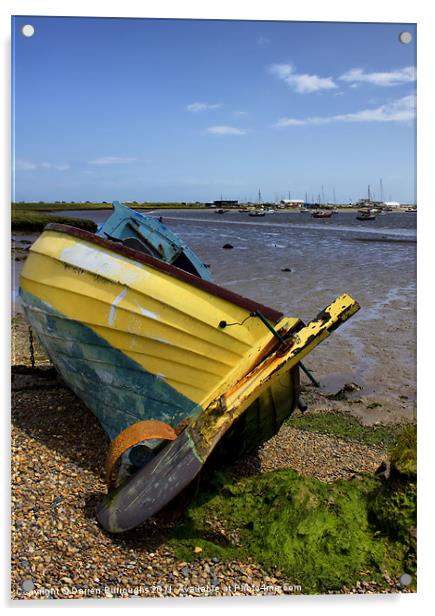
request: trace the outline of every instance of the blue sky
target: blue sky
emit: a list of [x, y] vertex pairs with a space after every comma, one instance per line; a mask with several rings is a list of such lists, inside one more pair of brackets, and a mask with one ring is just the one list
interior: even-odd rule
[[[409, 203], [415, 201], [415, 97], [416, 33], [413, 24], [361, 24], [329, 23], [20, 17], [12, 21], [13, 61], [13, 200], [130, 200], [197, 201], [225, 198], [256, 200], [259, 188], [264, 199], [319, 197], [323, 193], [326, 200], [349, 201], [366, 196], [368, 183], [375, 197], [379, 199], [381, 177], [385, 198]], [[35, 34], [28, 39], [20, 33], [24, 24], [33, 24]], [[401, 31], [414, 35], [411, 44], [401, 44], [398, 37]]]

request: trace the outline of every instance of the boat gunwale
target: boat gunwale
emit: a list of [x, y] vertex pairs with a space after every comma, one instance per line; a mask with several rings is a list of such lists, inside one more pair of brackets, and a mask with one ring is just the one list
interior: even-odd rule
[[110, 251], [151, 267], [157, 270], [170, 275], [217, 297], [221, 298], [251, 312], [260, 311], [266, 318], [277, 323], [283, 318], [284, 314], [274, 309], [244, 297], [220, 286], [189, 273], [177, 267], [154, 258], [134, 249], [122, 246], [108, 239], [102, 238], [90, 232], [67, 225], [56, 223], [50, 223], [44, 227], [44, 231], [52, 231], [62, 233], [97, 245]]

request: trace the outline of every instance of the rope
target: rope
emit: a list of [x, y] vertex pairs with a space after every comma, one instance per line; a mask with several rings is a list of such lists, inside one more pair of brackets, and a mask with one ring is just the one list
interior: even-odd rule
[[34, 342], [33, 333], [31, 328], [29, 325], [28, 330], [29, 348], [31, 364], [32, 368], [35, 368], [35, 361], [34, 346]]

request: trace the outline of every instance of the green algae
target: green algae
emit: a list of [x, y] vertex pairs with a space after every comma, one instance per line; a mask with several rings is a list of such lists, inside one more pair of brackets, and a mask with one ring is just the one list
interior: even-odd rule
[[52, 223], [66, 224], [92, 232], [96, 231], [97, 227], [96, 223], [92, 220], [55, 215], [51, 215], [39, 212], [29, 210], [23, 211], [12, 210], [11, 221], [11, 228], [15, 231], [29, 231], [33, 232], [42, 231], [47, 224]]
[[[312, 477], [302, 477], [292, 470], [278, 470], [233, 482], [221, 471], [215, 473], [186, 512], [184, 523], [173, 529], [169, 543], [181, 560], [191, 560], [196, 557], [194, 547], [201, 547], [201, 557], [246, 561], [253, 560], [271, 572], [279, 570], [294, 584], [301, 584], [303, 594], [312, 594], [339, 591], [365, 578], [387, 587], [384, 577], [385, 572], [393, 579], [410, 572], [415, 586], [415, 540], [416, 478], [409, 469], [415, 446], [411, 428], [405, 426], [390, 450], [392, 471], [389, 478], [367, 475], [347, 480], [325, 483]], [[402, 472], [405, 459], [408, 475]], [[398, 471], [396, 462], [402, 470]]]
[[411, 480], [416, 479], [417, 473], [417, 429], [415, 424], [408, 424], [401, 429], [389, 450], [391, 465], [398, 473]]
[[227, 483], [221, 474], [214, 493], [203, 493], [188, 510], [186, 523], [174, 531], [171, 543], [180, 558], [187, 559], [192, 556], [194, 546], [200, 546], [205, 557], [253, 559], [269, 569], [277, 568], [284, 572], [293, 582], [302, 586], [304, 593], [316, 593], [339, 589], [344, 585], [350, 585], [360, 577], [361, 571], [370, 569], [373, 578], [381, 578], [386, 569], [396, 574], [402, 573], [403, 551], [399, 545], [391, 544], [369, 521], [369, 495], [379, 488], [380, 479], [369, 477], [327, 484], [310, 477], [301, 477], [293, 470], [281, 470], [241, 480], [235, 484]]
[[400, 543], [404, 551], [405, 572], [416, 574], [416, 539], [417, 503], [417, 434], [415, 425], [407, 425], [400, 431], [395, 442], [389, 449], [390, 459], [390, 468], [388, 480], [381, 483], [380, 487], [371, 495], [369, 506], [371, 518], [379, 529], [394, 542]]
[[336, 436], [349, 440], [360, 442], [368, 445], [381, 446], [389, 445], [394, 442], [397, 434], [401, 427], [400, 424], [385, 425], [379, 424], [372, 426], [366, 426], [359, 422], [357, 418], [351, 415], [337, 411], [330, 411], [292, 415], [286, 423], [292, 427], [303, 430]]

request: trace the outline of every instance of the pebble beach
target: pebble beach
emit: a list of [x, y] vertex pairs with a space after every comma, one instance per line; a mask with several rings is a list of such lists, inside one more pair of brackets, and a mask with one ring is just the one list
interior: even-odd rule
[[[99, 424], [91, 413], [59, 379], [36, 341], [34, 345], [35, 370], [31, 370], [27, 324], [19, 315], [13, 320], [12, 377], [12, 598], [25, 600], [98, 598], [226, 596], [303, 594], [304, 590], [278, 570], [265, 570], [257, 563], [201, 558], [201, 548], [194, 548], [193, 562], [179, 561], [166, 542], [168, 532], [179, 518], [165, 515], [153, 518], [139, 528], [121, 536], [110, 536], [98, 524], [94, 516], [94, 506], [106, 490], [102, 472], [108, 442]], [[385, 448], [353, 442], [330, 435], [312, 433], [283, 425], [279, 433], [254, 455], [239, 461], [231, 470], [234, 476], [247, 476], [281, 468], [290, 468], [328, 482], [352, 477], [360, 473], [373, 473], [386, 458]], [[361, 579], [354, 587], [341, 589], [343, 593], [362, 594], [406, 592], [397, 579], [385, 578], [385, 584], [380, 586], [370, 579], [369, 572], [362, 572]], [[311, 399], [319, 394], [310, 392]]]
[[[190, 562], [178, 559], [168, 540], [171, 530], [182, 520], [183, 512], [163, 513], [123, 536], [111, 536], [98, 525], [94, 513], [95, 505], [107, 491], [102, 471], [109, 442], [96, 418], [59, 378], [36, 339], [32, 340], [24, 318], [14, 301], [12, 328], [12, 501], [11, 595], [13, 599], [64, 599], [273, 595], [305, 594], [303, 588], [277, 568], [264, 569], [259, 562], [203, 558], [200, 546], [193, 547]], [[271, 303], [289, 314], [289, 297], [296, 313], [307, 319], [342, 290], [350, 291], [362, 304], [362, 310], [337, 334], [312, 354], [321, 388], [317, 390], [303, 377], [303, 397], [311, 413], [339, 413], [353, 416], [369, 427], [415, 419], [415, 385], [413, 361], [415, 345], [413, 268], [408, 273], [396, 267], [397, 260], [415, 254], [413, 244], [397, 242], [402, 238], [401, 220], [384, 216], [387, 226], [380, 233], [362, 234], [356, 227], [346, 227], [349, 216], [337, 217], [346, 226], [319, 234], [308, 219], [277, 228], [276, 221], [286, 220], [285, 215], [273, 218], [274, 224], [254, 225], [235, 214], [222, 227], [209, 213], [168, 214], [168, 222], [211, 266], [217, 283], [266, 303]], [[292, 469], [303, 475], [328, 483], [374, 473], [387, 458], [386, 444], [369, 444], [327, 433], [312, 432], [285, 423], [279, 432], [252, 455], [238, 461], [227, 471], [235, 480], [281, 469]], [[386, 573], [382, 585], [370, 578], [370, 571], [362, 571], [360, 580], [353, 586], [340, 588], [340, 593], [353, 594], [408, 592], [408, 588]], [[16, 280], [34, 236], [16, 233], [13, 246], [13, 273]], [[335, 249], [347, 262], [346, 269], [325, 260]], [[304, 257], [291, 241], [291, 232], [300, 235]], [[235, 250], [222, 250], [222, 244], [229, 241]], [[351, 382], [350, 391], [343, 394], [343, 383]], [[264, 272], [259, 277], [255, 273], [259, 262]], [[247, 276], [253, 256], [257, 265]], [[249, 242], [253, 249], [248, 256], [244, 250]], [[357, 262], [365, 258], [365, 271]], [[383, 232], [392, 234], [387, 242]]]

